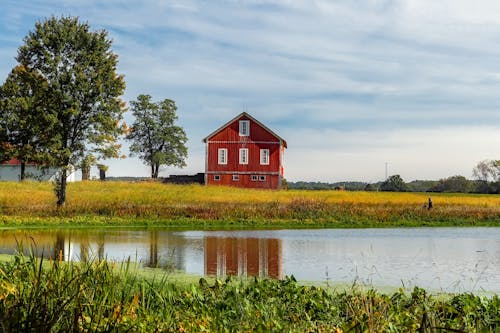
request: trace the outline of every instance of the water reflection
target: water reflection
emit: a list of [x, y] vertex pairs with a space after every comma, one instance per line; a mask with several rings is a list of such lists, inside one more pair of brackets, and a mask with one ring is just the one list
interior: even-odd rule
[[431, 289], [456, 292], [486, 290], [500, 292], [500, 228], [430, 228], [408, 229], [347, 229], [303, 230], [227, 231], [176, 231], [160, 229], [122, 229], [109, 228], [86, 230], [0, 230], [0, 253], [14, 254], [20, 245], [24, 248], [24, 252], [59, 260], [90, 260], [94, 258], [123, 261], [129, 258], [146, 266], [174, 269], [198, 275], [228, 275], [282, 278], [286, 275], [292, 275], [301, 280], [351, 283], [355, 280], [379, 286], [407, 287], [418, 286]]
[[205, 274], [210, 275], [223, 276], [227, 275], [246, 276], [269, 277], [280, 279], [283, 277], [282, 266], [282, 249], [281, 240], [275, 239], [241, 238], [217, 237], [210, 236], [205, 238]]
[[88, 231], [66, 230], [57, 232], [47, 231], [1, 231], [0, 236], [0, 253], [13, 254], [20, 251], [27, 255], [32, 253], [36, 256], [63, 261], [87, 261], [95, 259], [125, 260], [129, 258], [134, 261], [139, 261], [143, 266], [157, 268], [165, 268], [186, 271], [186, 266], [193, 256], [204, 259], [204, 265], [203, 272], [196, 272], [201, 274], [219, 276], [229, 275], [267, 277], [281, 279], [283, 275], [282, 266], [282, 249], [281, 240], [275, 239], [217, 237], [209, 236], [201, 238], [186, 237], [184, 233], [156, 230], [143, 231], [125, 230], [104, 230]]

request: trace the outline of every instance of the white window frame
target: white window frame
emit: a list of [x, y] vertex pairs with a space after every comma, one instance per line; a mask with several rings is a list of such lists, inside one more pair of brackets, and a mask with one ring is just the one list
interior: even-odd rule
[[256, 175], [251, 175], [251, 181], [258, 181], [258, 176]]
[[248, 154], [248, 148], [240, 148], [239, 151], [239, 164], [246, 165], [248, 164], [249, 157]]
[[269, 165], [270, 163], [270, 149], [260, 149], [260, 164], [263, 165]]
[[220, 181], [221, 180], [221, 176], [219, 175], [214, 175], [213, 178], [214, 181]]
[[218, 151], [218, 164], [221, 165], [227, 165], [227, 162], [228, 158], [227, 153], [228, 149], [226, 148], [219, 148]]
[[239, 175], [237, 174], [233, 174], [232, 176], [232, 180], [235, 181], [239, 181]]
[[259, 181], [264, 182], [262, 181], [266, 181], [266, 176], [265, 175], [261, 175], [260, 177], [259, 175]]
[[240, 120], [239, 123], [239, 136], [249, 136], [250, 134], [250, 121], [248, 120]]

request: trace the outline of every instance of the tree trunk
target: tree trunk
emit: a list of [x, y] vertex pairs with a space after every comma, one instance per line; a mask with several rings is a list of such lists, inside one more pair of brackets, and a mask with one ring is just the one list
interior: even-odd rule
[[157, 179], [158, 177], [159, 169], [159, 165], [158, 163], [154, 163], [152, 166], [152, 177], [153, 179]]
[[158, 178], [159, 170], [159, 164], [157, 163], [153, 163], [151, 166], [151, 176], [153, 179], [157, 179]]
[[57, 185], [56, 192], [58, 199], [57, 204], [58, 208], [64, 206], [66, 199], [67, 176], [67, 171], [65, 166], [61, 172], [60, 179]]
[[24, 181], [25, 177], [25, 162], [23, 161], [21, 161], [21, 166], [20, 181]]

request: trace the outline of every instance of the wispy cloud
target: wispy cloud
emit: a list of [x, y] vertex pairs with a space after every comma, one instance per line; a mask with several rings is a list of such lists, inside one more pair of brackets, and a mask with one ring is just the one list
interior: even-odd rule
[[[0, 75], [5, 77], [10, 70], [17, 47], [36, 21], [51, 15], [76, 15], [96, 29], [104, 28], [109, 31], [120, 60], [119, 70], [125, 74], [127, 82], [126, 101], [142, 93], [152, 94], [156, 99], [173, 98], [178, 103], [180, 120], [188, 133], [191, 154], [203, 152], [201, 138], [245, 108], [288, 139], [288, 177], [293, 180], [318, 177], [324, 180], [333, 179], [374, 178], [370, 164], [380, 164], [385, 159], [409, 161], [400, 172], [416, 178], [436, 178], [457, 172], [466, 173], [477, 161], [497, 154], [500, 140], [500, 101], [497, 97], [500, 86], [499, 5], [496, 1], [428, 0], [297, 1], [292, 0], [144, 1], [140, 3], [120, 0], [101, 1], [37, 0], [21, 5], [15, 0], [5, 0], [0, 18], [1, 60]], [[431, 141], [449, 153], [459, 148], [450, 138], [457, 136], [466, 138], [462, 145], [482, 148], [465, 150], [454, 159], [430, 154]], [[411, 165], [431, 157], [436, 167], [429, 170], [412, 169]], [[203, 157], [192, 156], [187, 171], [203, 171]], [[339, 144], [358, 156], [351, 165], [337, 154], [350, 154], [336, 150]], [[314, 162], [314, 173], [305, 157], [309, 155]], [[318, 147], [317, 140], [328, 142], [328, 147]], [[358, 163], [364, 155], [366, 164]]]

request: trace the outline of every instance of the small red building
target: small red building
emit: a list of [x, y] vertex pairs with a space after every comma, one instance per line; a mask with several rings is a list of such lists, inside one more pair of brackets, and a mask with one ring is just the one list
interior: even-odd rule
[[283, 161], [284, 149], [288, 147], [286, 142], [267, 127], [245, 112], [243, 112], [202, 140], [206, 143], [205, 185], [221, 185], [252, 188], [281, 189], [284, 174]]

